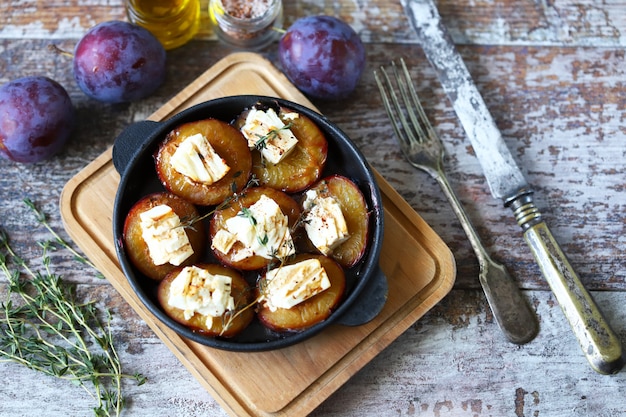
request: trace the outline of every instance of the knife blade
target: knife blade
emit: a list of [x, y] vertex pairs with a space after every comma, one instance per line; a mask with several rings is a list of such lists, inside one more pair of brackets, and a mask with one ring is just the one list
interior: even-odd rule
[[503, 200], [505, 207], [511, 208], [538, 265], [556, 298], [592, 368], [600, 374], [615, 374], [624, 366], [625, 360], [621, 343], [591, 296], [582, 283], [543, 219], [533, 200], [533, 191], [512, 156], [486, 105], [442, 21], [434, 0], [400, 0], [404, 8], [427, 58], [436, 71], [439, 79], [470, 141], [483, 170], [493, 197]]

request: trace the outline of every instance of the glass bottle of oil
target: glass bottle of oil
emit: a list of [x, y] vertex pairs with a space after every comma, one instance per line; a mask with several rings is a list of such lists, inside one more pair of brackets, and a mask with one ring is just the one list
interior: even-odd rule
[[126, 10], [129, 21], [143, 27], [148, 30], [161, 42], [165, 49], [173, 49], [186, 43], [194, 37], [198, 30], [200, 15], [200, 0], [126, 0]]

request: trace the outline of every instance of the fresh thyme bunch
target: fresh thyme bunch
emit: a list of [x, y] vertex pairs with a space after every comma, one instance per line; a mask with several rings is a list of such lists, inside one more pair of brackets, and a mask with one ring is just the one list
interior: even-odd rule
[[100, 311], [93, 302], [77, 302], [74, 286], [64, 281], [61, 276], [54, 274], [50, 266], [50, 252], [60, 247], [69, 250], [77, 260], [95, 268], [89, 261], [70, 247], [49, 225], [44, 214], [40, 212], [30, 200], [23, 201], [35, 213], [38, 222], [52, 234], [54, 240], [39, 243], [42, 249], [42, 271], [34, 270], [14, 251], [4, 230], [0, 230], [0, 269], [8, 279], [9, 285], [5, 301], [0, 304], [0, 362], [15, 362], [37, 371], [69, 381], [85, 389], [97, 402], [94, 412], [96, 416], [119, 416], [124, 406], [124, 399], [122, 395], [122, 380], [129, 378], [137, 381], [138, 385], [145, 383], [145, 378], [139, 374], [132, 375], [124, 374], [115, 348], [110, 325], [111, 315], [108, 310]]

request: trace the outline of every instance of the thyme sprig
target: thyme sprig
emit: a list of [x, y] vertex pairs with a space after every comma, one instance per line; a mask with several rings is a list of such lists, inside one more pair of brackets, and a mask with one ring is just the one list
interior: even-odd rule
[[294, 122], [290, 122], [280, 127], [274, 128], [269, 130], [267, 134], [263, 135], [257, 134], [258, 139], [254, 142], [254, 146], [256, 150], [260, 151], [267, 148], [267, 142], [272, 140], [279, 136], [280, 132], [285, 130], [289, 130], [292, 126]]
[[34, 203], [29, 199], [24, 199], [23, 202], [34, 214], [38, 223], [42, 225], [52, 236], [55, 242], [63, 248], [69, 251], [73, 256], [75, 260], [90, 267], [96, 271], [99, 278], [104, 278], [104, 276], [99, 272], [94, 264], [82, 255], [80, 254], [68, 243], [51, 227], [47, 221], [46, 215], [38, 209]]
[[[195, 223], [199, 222], [209, 217], [216, 212], [228, 208], [233, 203], [237, 201], [241, 196], [245, 195], [245, 191], [260, 184], [258, 178], [253, 174], [239, 193], [237, 191], [237, 184], [233, 181], [230, 187], [231, 194], [222, 202], [212, 209], [208, 211], [203, 215], [186, 217], [181, 218], [181, 225], [176, 227], [180, 227], [193, 229]], [[239, 171], [235, 173], [233, 179], [238, 177], [243, 173]]]
[[241, 213], [237, 215], [240, 216], [247, 218], [250, 222], [252, 226], [256, 226], [257, 225], [257, 221], [252, 212], [248, 207], [242, 207], [240, 212]]
[[268, 142], [273, 140], [278, 137], [281, 131], [288, 130], [293, 126], [293, 122], [289, 122], [289, 123], [280, 127], [275, 128], [271, 129], [268, 133], [264, 135], [256, 134], [258, 139], [254, 142], [254, 149], [260, 152], [261, 164], [263, 166], [265, 166], [265, 161], [264, 154], [261, 152], [268, 147]]
[[0, 229], [0, 270], [7, 277], [9, 286], [5, 301], [0, 304], [0, 362], [15, 362], [36, 371], [68, 381], [83, 388], [97, 403], [94, 412], [96, 416], [119, 416], [125, 404], [122, 394], [122, 379], [134, 379], [140, 386], [147, 380], [140, 374], [131, 375], [123, 373], [120, 360], [116, 350], [110, 325], [111, 315], [109, 310], [100, 311], [94, 302], [78, 302], [74, 285], [66, 282], [52, 271], [50, 253], [60, 247], [68, 250], [83, 264], [94, 265], [73, 249], [50, 227], [44, 214], [38, 210], [30, 200], [24, 200], [25, 204], [34, 211], [38, 222], [53, 234], [53, 239], [39, 243], [42, 250], [42, 270], [34, 270], [14, 250], [5, 231]]

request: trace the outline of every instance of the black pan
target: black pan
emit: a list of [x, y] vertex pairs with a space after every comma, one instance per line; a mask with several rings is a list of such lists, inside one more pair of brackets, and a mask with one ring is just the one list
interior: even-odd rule
[[[113, 215], [113, 231], [117, 254], [122, 269], [135, 292], [148, 309], [161, 321], [180, 335], [199, 343], [216, 348], [233, 351], [261, 351], [286, 347], [311, 337], [332, 324], [354, 326], [366, 323], [378, 315], [387, 299], [387, 281], [379, 266], [379, 258], [383, 237], [383, 211], [380, 193], [369, 165], [354, 144], [342, 131], [323, 116], [310, 109], [286, 100], [261, 96], [233, 96], [208, 101], [185, 110], [162, 122], [142, 121], [129, 126], [116, 139], [113, 151], [113, 162], [121, 178], [115, 201]], [[346, 271], [347, 286], [345, 299], [328, 319], [300, 332], [281, 334], [267, 330], [256, 320], [237, 337], [229, 339], [211, 337], [195, 332], [171, 319], [161, 307], [157, 299], [157, 283], [138, 272], [127, 257], [123, 245], [123, 227], [126, 216], [132, 206], [142, 197], [150, 193], [165, 190], [159, 181], [154, 166], [153, 153], [166, 135], [178, 125], [211, 117], [230, 122], [245, 109], [258, 102], [275, 102], [305, 115], [314, 121], [325, 134], [329, 144], [327, 162], [322, 177], [335, 173], [343, 175], [354, 181], [363, 193], [371, 213], [369, 240], [367, 250], [360, 262]], [[205, 261], [215, 261], [208, 249]]]

